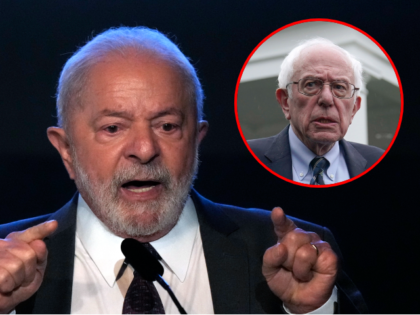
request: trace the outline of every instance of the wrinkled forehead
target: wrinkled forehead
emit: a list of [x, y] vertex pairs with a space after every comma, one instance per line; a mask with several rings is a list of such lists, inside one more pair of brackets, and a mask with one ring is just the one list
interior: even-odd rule
[[[101, 110], [106, 106], [110, 106], [110, 104], [103, 101], [106, 97], [117, 100], [122, 103], [115, 103], [116, 107], [125, 104], [132, 104], [132, 109], [138, 108], [138, 104], [144, 104], [149, 97], [156, 102], [156, 108], [164, 106], [181, 107], [178, 109], [190, 115], [196, 116], [196, 111], [195, 100], [189, 90], [182, 72], [176, 65], [159, 56], [145, 53], [146, 54], [127, 54], [123, 56], [119, 54], [108, 54], [97, 60], [97, 62], [89, 68], [85, 75], [84, 84], [81, 91], [77, 94], [77, 99], [73, 99], [73, 103], [68, 114], [68, 122], [67, 128], [70, 133], [73, 126], [77, 126], [81, 122], [77, 115], [84, 114], [86, 110], [92, 113]], [[124, 103], [124, 99], [128, 100]]]
[[[315, 45], [304, 48], [296, 59], [293, 66], [293, 79], [297, 80], [307, 75], [322, 76], [328, 73], [337, 77], [331, 79], [338, 79], [346, 77], [349, 81], [354, 82], [354, 73], [350, 59], [340, 50], [334, 47], [326, 45]], [[328, 80], [332, 78], [324, 78]]]
[[179, 95], [191, 106], [191, 110], [195, 110], [195, 99], [191, 97], [187, 80], [180, 66], [157, 54], [146, 51], [141, 53], [128, 51], [125, 55], [114, 53], [110, 53], [106, 55], [90, 68], [86, 76], [85, 86], [83, 90], [81, 103], [90, 104], [84, 101], [96, 92], [95, 88], [101, 87], [101, 91], [110, 92], [116, 89], [127, 90], [132, 85], [137, 88], [144, 87], [144, 95], [148, 95], [149, 92], [155, 92], [160, 89], [161, 94], [165, 94], [173, 93], [173, 98]]

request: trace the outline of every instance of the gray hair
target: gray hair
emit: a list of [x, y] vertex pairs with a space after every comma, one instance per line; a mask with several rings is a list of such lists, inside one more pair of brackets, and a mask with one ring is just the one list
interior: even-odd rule
[[80, 106], [82, 103], [81, 97], [83, 93], [87, 82], [89, 71], [102, 60], [111, 54], [115, 54], [125, 57], [134, 51], [134, 53], [148, 53], [169, 63], [183, 78], [186, 92], [192, 103], [195, 103], [197, 119], [197, 121], [201, 120], [203, 115], [203, 101], [204, 97], [201, 85], [194, 68], [191, 64], [189, 60], [171, 40], [159, 31], [150, 29], [145, 27], [120, 27], [110, 29], [98, 35], [76, 51], [64, 66], [59, 79], [57, 90], [57, 112], [58, 126], [67, 129], [69, 122], [69, 113], [74, 110], [76, 104]]
[[[352, 55], [349, 52], [335, 44], [331, 41], [324, 38], [318, 37], [307, 40], [301, 42], [292, 50], [290, 52], [284, 60], [280, 67], [280, 72], [278, 78], [279, 88], [285, 89], [287, 84], [291, 82], [294, 71], [295, 62], [299, 58], [301, 53], [305, 48], [316, 45], [322, 45], [335, 48], [346, 56], [350, 61], [354, 72], [355, 86], [359, 88], [361, 87], [363, 81], [362, 74], [363, 71], [361, 63]], [[291, 89], [288, 91], [291, 96]]]

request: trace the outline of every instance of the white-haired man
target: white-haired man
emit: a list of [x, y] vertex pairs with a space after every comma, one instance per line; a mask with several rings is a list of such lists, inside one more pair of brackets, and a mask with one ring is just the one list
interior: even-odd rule
[[370, 167], [380, 158], [385, 151], [379, 148], [346, 141], [343, 139], [347, 132], [348, 128], [361, 105], [361, 98], [358, 94], [362, 81], [362, 66], [356, 59], [345, 50], [325, 39], [315, 38], [304, 42], [292, 50], [282, 63], [278, 79], [279, 87], [276, 92], [276, 97], [286, 118], [291, 124], [277, 135], [267, 138], [248, 140], [249, 145], [260, 161], [278, 174], [288, 179], [301, 183], [315, 185], [327, 185], [347, 180], [362, 173]]
[[71, 178], [75, 180], [79, 193], [66, 205], [54, 214], [0, 226], [0, 236], [7, 238], [0, 241], [0, 311], [30, 313], [163, 313], [177, 313], [178, 309], [166, 291], [159, 286], [155, 287], [130, 267], [123, 270], [122, 264], [124, 257], [120, 250], [122, 239], [129, 238], [152, 245], [164, 267], [163, 277], [169, 283], [183, 307], [190, 313], [249, 313], [282, 312], [284, 306], [292, 312], [332, 312], [337, 300], [337, 290], [341, 301], [350, 301], [356, 308], [343, 310], [350, 312], [363, 310], [363, 298], [337, 264], [339, 250], [330, 232], [325, 228], [303, 221], [286, 217], [280, 208], [273, 209], [270, 220], [270, 212], [254, 209], [248, 210], [212, 203], [191, 189], [197, 166], [198, 145], [205, 135], [209, 124], [202, 120], [202, 90], [194, 69], [186, 58], [172, 42], [159, 32], [144, 28], [119, 28], [104, 32], [85, 45], [68, 60], [61, 74], [58, 89], [57, 107], [60, 127], [48, 128], [48, 137], [58, 151]]

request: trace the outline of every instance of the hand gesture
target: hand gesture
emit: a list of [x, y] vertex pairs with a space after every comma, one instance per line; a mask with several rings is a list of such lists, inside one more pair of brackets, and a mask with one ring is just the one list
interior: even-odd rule
[[278, 207], [273, 209], [271, 216], [274, 226], [275, 232], [278, 238], [278, 243], [265, 251], [262, 270], [268, 284], [273, 293], [281, 299], [286, 307], [293, 313], [308, 313], [322, 306], [331, 296], [335, 281], [337, 272], [338, 259], [328, 243], [322, 241], [316, 233], [305, 231], [296, 227], [292, 220], [286, 217], [282, 209]]
[[0, 239], [0, 313], [8, 313], [14, 309], [17, 305], [32, 296], [39, 288], [42, 282], [47, 262], [47, 249], [43, 239], [55, 231], [57, 225], [57, 221], [49, 221], [30, 228], [24, 231], [11, 233], [4, 239]]

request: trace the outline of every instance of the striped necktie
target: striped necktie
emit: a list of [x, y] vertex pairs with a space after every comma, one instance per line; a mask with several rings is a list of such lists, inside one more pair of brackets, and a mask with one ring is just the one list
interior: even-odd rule
[[313, 169], [313, 173], [312, 178], [310, 182], [310, 185], [325, 185], [325, 183], [323, 177], [327, 170], [330, 164], [325, 158], [321, 157], [316, 157], [311, 161], [310, 165]]

